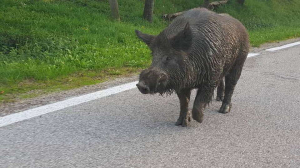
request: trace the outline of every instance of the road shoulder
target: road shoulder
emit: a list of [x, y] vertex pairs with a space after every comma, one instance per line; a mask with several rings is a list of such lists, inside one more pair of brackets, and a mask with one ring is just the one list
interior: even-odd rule
[[[138, 76], [136, 74], [132, 74], [127, 77], [119, 78], [98, 84], [94, 85], [86, 86], [75, 89], [64, 91], [58, 92], [54, 92], [49, 94], [36, 97], [22, 100], [17, 100], [16, 102], [0, 104], [0, 117], [11, 114], [26, 110], [44, 105], [68, 99], [69, 98], [94, 92], [108, 88], [126, 83], [131, 82], [138, 80]], [[300, 38], [294, 38], [296, 39], [291, 39], [283, 41], [272, 43], [267, 43], [262, 45], [258, 48], [251, 48], [250, 52], [255, 53], [261, 53], [266, 51], [264, 50], [274, 47], [276, 47], [291, 43], [298, 41], [300, 41]]]

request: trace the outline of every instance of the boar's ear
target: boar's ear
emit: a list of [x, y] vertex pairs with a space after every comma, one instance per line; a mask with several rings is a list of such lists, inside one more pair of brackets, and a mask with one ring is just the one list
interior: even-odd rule
[[152, 41], [155, 37], [156, 36], [145, 34], [137, 30], [135, 30], [136, 35], [144, 42], [145, 42], [149, 47]]
[[182, 31], [181, 31], [175, 36], [171, 39], [170, 40], [172, 47], [177, 50], [187, 51], [190, 47], [192, 43], [192, 33], [189, 23], [187, 23]]

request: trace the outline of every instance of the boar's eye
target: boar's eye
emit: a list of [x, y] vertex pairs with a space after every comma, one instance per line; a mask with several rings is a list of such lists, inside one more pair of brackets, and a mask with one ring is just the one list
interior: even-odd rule
[[167, 56], [166, 58], [165, 56], [163, 60], [164, 64], [168, 64], [172, 59], [172, 57]]
[[166, 61], [170, 61], [171, 59], [168, 55], [166, 58]]

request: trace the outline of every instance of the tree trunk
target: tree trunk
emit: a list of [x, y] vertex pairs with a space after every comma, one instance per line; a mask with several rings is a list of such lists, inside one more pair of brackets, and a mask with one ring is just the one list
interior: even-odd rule
[[245, 0], [237, 0], [238, 3], [242, 5], [244, 4]]
[[[229, 0], [214, 1], [214, 2], [209, 3], [209, 0], [205, 0], [204, 5], [202, 6], [206, 5], [207, 1], [208, 3], [208, 4], [206, 8], [212, 10], [215, 8], [216, 8], [221, 5], [226, 4]], [[171, 14], [163, 14], [163, 16], [162, 17], [166, 20], [170, 20], [168, 21], [172, 20], [183, 13], [184, 11], [183, 12], [179, 12]], [[246, 0], [242, 0], [244, 1]], [[194, 9], [196, 9], [195, 7]]]
[[230, 0], [223, 0], [219, 1], [215, 1], [210, 3], [209, 2], [208, 9], [214, 10], [213, 9], [221, 5], [225, 4]]
[[117, 0], [109, 0], [111, 10], [111, 14], [112, 18], [118, 21], [120, 21], [119, 11], [118, 7], [118, 3]]
[[150, 22], [154, 21], [153, 20], [153, 14], [154, 4], [154, 0], [146, 0], [145, 3], [144, 9], [143, 18], [149, 21]]
[[163, 17], [163, 19], [170, 21], [172, 20], [183, 13], [184, 12], [176, 12], [178, 13], [169, 14], [165, 14], [161, 17]]

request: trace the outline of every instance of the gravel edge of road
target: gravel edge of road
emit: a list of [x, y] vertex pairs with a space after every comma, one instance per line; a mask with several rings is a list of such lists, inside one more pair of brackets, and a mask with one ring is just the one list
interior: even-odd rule
[[94, 85], [84, 86], [79, 88], [63, 91], [54, 92], [33, 98], [18, 100], [15, 102], [9, 103], [5, 103], [1, 105], [0, 106], [0, 117], [2, 117], [11, 114], [23, 111], [33, 108], [53, 103], [65, 100], [73, 97], [77, 97], [77, 96], [95, 92], [97, 91], [106, 89], [111, 87], [120, 85], [126, 83], [132, 82], [138, 80], [138, 76], [136, 75], [129, 75], [131, 76], [120, 78], [118, 78], [101, 83]]
[[[138, 75], [134, 74], [133, 74], [126, 77], [118, 78], [94, 85], [86, 86], [70, 90], [65, 91], [55, 92], [48, 94], [32, 98], [21, 100], [17, 100], [16, 102], [0, 104], [0, 117], [11, 114], [19, 112], [44, 105], [49, 104], [68, 99], [72, 97], [76, 97], [77, 96], [86, 94], [105, 89], [115, 86], [130, 82], [132, 82], [138, 80]], [[272, 43], [268, 43], [261, 45], [258, 49], [257, 47], [251, 48], [250, 52], [255, 53], [260, 53], [265, 51], [266, 49], [274, 47], [280, 46], [298, 41], [300, 41], [300, 38], [293, 38], [295, 39], [291, 39], [283, 41]]]

